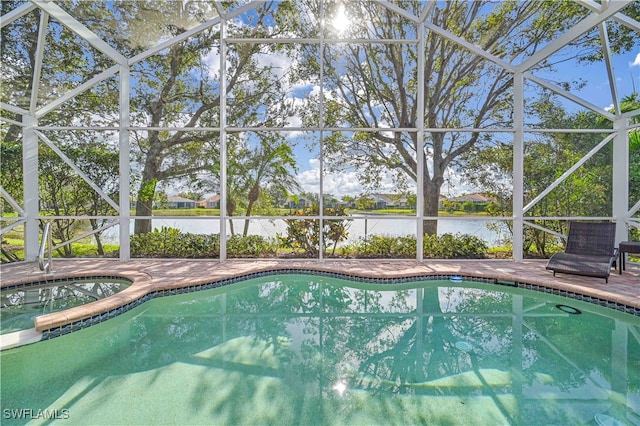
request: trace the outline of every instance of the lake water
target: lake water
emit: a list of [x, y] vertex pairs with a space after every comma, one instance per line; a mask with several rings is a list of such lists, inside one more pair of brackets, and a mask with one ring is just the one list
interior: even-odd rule
[[[416, 218], [399, 218], [354, 216], [348, 226], [348, 238], [345, 244], [353, 243], [358, 240], [372, 235], [399, 236], [416, 235], [417, 223]], [[500, 246], [505, 238], [504, 232], [506, 231], [500, 221], [483, 219], [473, 220], [440, 218], [438, 222], [438, 234], [468, 234], [473, 235], [483, 240], [490, 246]], [[152, 223], [154, 229], [169, 227], [179, 229], [183, 232], [198, 234], [220, 234], [220, 222], [219, 218], [186, 217], [184, 218], [153, 218]], [[277, 234], [286, 235], [287, 226], [283, 219], [251, 219], [248, 234], [274, 238]], [[103, 235], [104, 240], [117, 243], [118, 229], [114, 227], [106, 231]], [[233, 219], [233, 226], [235, 234], [242, 234], [245, 223], [245, 219]], [[488, 228], [488, 225], [498, 225], [504, 230], [500, 233]], [[227, 221], [227, 236], [232, 233]], [[130, 231], [133, 233], [133, 219]]]

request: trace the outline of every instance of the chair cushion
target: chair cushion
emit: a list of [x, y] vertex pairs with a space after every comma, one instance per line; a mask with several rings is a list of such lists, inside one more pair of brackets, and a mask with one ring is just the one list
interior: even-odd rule
[[583, 255], [567, 253], [555, 253], [549, 260], [546, 269], [556, 272], [605, 278], [609, 277], [614, 257], [610, 256], [603, 256]]
[[614, 253], [616, 224], [608, 222], [599, 222], [595, 223], [581, 222], [571, 222], [569, 226], [569, 232], [565, 252], [578, 255], [603, 256], [612, 256]]

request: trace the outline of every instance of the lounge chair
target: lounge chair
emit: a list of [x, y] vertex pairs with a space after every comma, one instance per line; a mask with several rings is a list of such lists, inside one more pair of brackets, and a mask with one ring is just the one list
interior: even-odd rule
[[616, 224], [608, 222], [570, 222], [566, 248], [564, 252], [554, 254], [549, 260], [546, 269], [552, 270], [555, 277], [556, 272], [579, 275], [604, 278], [607, 284], [613, 263], [617, 258], [617, 248], [615, 248], [615, 238]]

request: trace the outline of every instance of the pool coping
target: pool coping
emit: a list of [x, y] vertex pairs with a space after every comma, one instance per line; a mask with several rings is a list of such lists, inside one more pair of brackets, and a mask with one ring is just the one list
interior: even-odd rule
[[[34, 320], [35, 332], [41, 333], [41, 340], [53, 338], [102, 322], [128, 311], [153, 298], [213, 288], [260, 276], [288, 273], [306, 273], [388, 284], [421, 280], [448, 279], [452, 276], [460, 276], [470, 280], [530, 289], [585, 301], [635, 315], [640, 317], [640, 284], [640, 269], [640, 265], [629, 265], [623, 276], [613, 271], [607, 285], [603, 279], [565, 275], [553, 277], [540, 261], [450, 261], [424, 262], [400, 260], [355, 261], [263, 260], [194, 261], [186, 260], [167, 261], [151, 260], [138, 260], [127, 262], [97, 259], [84, 260], [58, 261], [55, 265], [56, 272], [47, 275], [27, 273], [30, 264], [24, 263], [14, 270], [10, 264], [2, 266], [2, 288], [17, 286], [44, 280], [61, 280], [67, 278], [118, 278], [132, 281], [131, 285], [115, 295], [67, 310], [39, 316]], [[0, 348], [4, 348], [5, 337], [1, 336]]]

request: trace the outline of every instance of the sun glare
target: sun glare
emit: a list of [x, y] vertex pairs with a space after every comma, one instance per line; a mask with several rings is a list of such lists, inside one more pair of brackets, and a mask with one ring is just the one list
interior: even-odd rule
[[343, 35], [347, 30], [350, 24], [350, 20], [346, 13], [344, 4], [340, 4], [337, 11], [332, 20], [332, 26], [336, 31], [339, 35]]
[[338, 393], [339, 396], [343, 396], [347, 389], [347, 385], [344, 382], [340, 381], [339, 381], [331, 388]]

